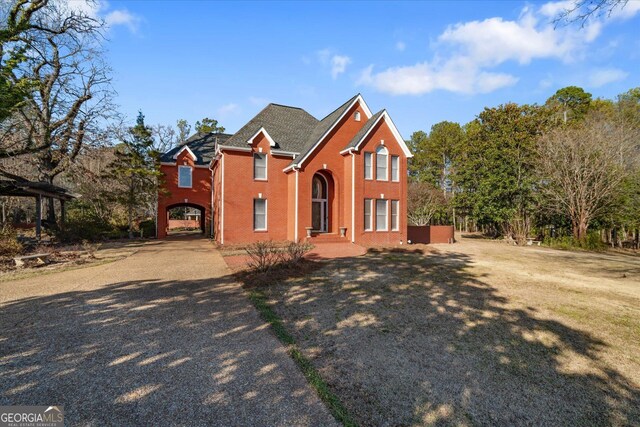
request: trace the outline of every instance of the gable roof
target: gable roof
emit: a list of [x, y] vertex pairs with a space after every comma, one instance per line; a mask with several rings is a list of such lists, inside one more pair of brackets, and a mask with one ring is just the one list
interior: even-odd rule
[[371, 117], [371, 112], [360, 94], [357, 94], [328, 115], [320, 121], [308, 138], [305, 145], [304, 151], [301, 151], [301, 155], [295, 158], [285, 169], [286, 171], [302, 164], [306, 159], [338, 123], [356, 102], [360, 101], [362, 107], [365, 111], [366, 116]]
[[357, 151], [362, 143], [379, 121], [385, 120], [390, 130], [406, 156], [410, 159], [413, 155], [405, 142], [385, 109], [383, 109], [370, 118], [365, 125], [361, 128], [347, 145], [340, 153], [342, 154], [351, 150]]
[[208, 165], [213, 157], [216, 144], [222, 144], [232, 136], [231, 134], [213, 133], [196, 133], [187, 139], [184, 144], [178, 146], [161, 155], [160, 159], [161, 163], [175, 163], [176, 161], [175, 157], [183, 150], [187, 149], [197, 158], [193, 161], [197, 165]]
[[277, 148], [284, 151], [299, 153], [303, 148], [309, 135], [318, 122], [317, 119], [301, 108], [286, 106], [272, 103], [267, 106], [237, 132], [222, 144], [223, 146], [241, 148], [247, 148], [247, 142], [257, 135], [263, 127], [275, 143]]

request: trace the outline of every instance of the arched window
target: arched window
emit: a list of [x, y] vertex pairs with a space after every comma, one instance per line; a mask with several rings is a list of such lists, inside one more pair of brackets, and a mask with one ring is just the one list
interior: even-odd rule
[[388, 180], [388, 150], [383, 146], [379, 146], [376, 150], [376, 180]]

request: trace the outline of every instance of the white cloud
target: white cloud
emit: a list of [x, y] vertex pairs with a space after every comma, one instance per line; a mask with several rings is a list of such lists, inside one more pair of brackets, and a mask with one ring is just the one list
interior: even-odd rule
[[334, 80], [339, 76], [337, 75], [344, 73], [346, 70], [347, 65], [351, 63], [351, 59], [347, 56], [343, 55], [334, 55], [331, 59], [331, 75]]
[[552, 19], [556, 17], [561, 13], [570, 10], [574, 8], [575, 2], [571, 0], [565, 0], [567, 1], [548, 2], [541, 6], [539, 10], [540, 14], [547, 17]]
[[227, 117], [236, 113], [240, 111], [240, 108], [238, 104], [234, 103], [230, 103], [224, 105], [220, 107], [216, 110], [218, 116], [221, 117]]
[[640, 10], [640, 1], [634, 0], [630, 0], [626, 4], [622, 3], [622, 6], [614, 8], [611, 13], [611, 18], [625, 19], [629, 19], [634, 17]]
[[121, 25], [125, 26], [133, 33], [137, 32], [139, 25], [142, 21], [141, 17], [132, 13], [126, 9], [110, 9], [109, 1], [72, 0], [67, 0], [67, 7], [71, 10], [84, 14], [95, 19], [103, 19], [109, 29]]
[[398, 41], [395, 46], [396, 50], [400, 51], [404, 51], [406, 48], [406, 44], [404, 42], [400, 41]]
[[437, 39], [433, 58], [413, 65], [391, 67], [376, 73], [371, 65], [362, 72], [358, 83], [371, 86], [382, 92], [398, 95], [404, 94], [417, 95], [442, 90], [465, 94], [486, 93], [517, 84], [518, 77], [494, 69], [507, 62], [514, 62], [520, 65], [526, 65], [537, 59], [551, 59], [567, 62], [576, 61], [583, 57], [589, 44], [600, 35], [602, 27], [601, 21], [590, 21], [584, 28], [570, 27], [554, 28], [548, 17], [568, 6], [566, 2], [548, 3], [536, 10], [526, 6], [516, 20], [506, 20], [499, 17], [460, 23], [447, 27]]
[[[326, 48], [315, 52], [316, 57], [318, 62], [325, 67], [330, 69], [330, 73], [334, 81], [341, 74], [345, 72], [347, 67], [352, 61], [350, 57], [346, 55], [342, 55], [335, 53], [332, 49]], [[310, 63], [304, 60], [304, 56], [302, 61], [308, 64]]]
[[106, 14], [104, 18], [106, 24], [110, 27], [121, 25], [125, 26], [133, 33], [137, 32], [141, 19], [137, 16], [125, 9], [120, 10], [114, 10]]
[[588, 81], [590, 87], [599, 87], [615, 82], [623, 80], [629, 75], [629, 73], [619, 69], [613, 68], [606, 68], [604, 69], [598, 69], [591, 72], [589, 76]]
[[503, 73], [496, 73], [483, 71], [461, 59], [448, 61], [441, 65], [433, 65], [427, 62], [417, 64], [412, 66], [396, 67], [374, 74], [372, 65], [364, 70], [361, 75], [358, 83], [375, 87], [379, 91], [395, 95], [419, 95], [437, 90], [443, 90], [463, 94], [486, 93], [491, 92], [500, 88], [514, 85], [518, 81], [517, 77]]

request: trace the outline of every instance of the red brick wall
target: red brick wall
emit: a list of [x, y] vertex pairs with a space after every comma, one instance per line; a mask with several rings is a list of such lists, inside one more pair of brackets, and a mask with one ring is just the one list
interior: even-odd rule
[[426, 244], [433, 243], [452, 243], [454, 240], [454, 231], [453, 226], [408, 226], [408, 238], [413, 243], [422, 243]]
[[168, 229], [170, 230], [178, 228], [199, 228], [200, 226], [200, 221], [194, 220], [183, 220], [169, 219], [168, 224]]
[[[288, 214], [288, 176], [281, 171], [292, 161], [291, 157], [272, 155], [269, 142], [262, 133], [254, 141], [252, 152], [232, 151], [224, 151], [224, 179], [225, 183], [224, 198], [224, 243], [247, 243], [262, 240], [287, 240]], [[267, 201], [267, 231], [253, 231], [253, 200], [260, 197], [260, 192]], [[253, 180], [253, 152], [259, 152], [260, 147], [267, 156], [267, 181]]]
[[[158, 204], [158, 238], [166, 237], [167, 233], [168, 221], [167, 209], [176, 205], [185, 204], [199, 207], [204, 209], [205, 221], [205, 234], [209, 234], [210, 230], [211, 180], [211, 172], [208, 167], [196, 166], [186, 150], [177, 158], [176, 165], [161, 165], [161, 171], [164, 175], [165, 182], [164, 187], [170, 194], [160, 194]], [[178, 187], [178, 165], [187, 165], [192, 167], [192, 188], [182, 188]]]
[[[356, 179], [355, 202], [356, 243], [367, 245], [394, 244], [407, 241], [407, 208], [406, 204], [407, 194], [407, 160], [400, 145], [396, 140], [387, 124], [383, 119], [371, 132], [355, 156], [355, 175]], [[399, 231], [375, 231], [375, 202], [373, 202], [373, 225], [374, 231], [364, 231], [364, 199], [381, 199], [381, 195], [385, 195], [383, 199], [388, 200], [388, 221], [390, 225], [391, 205], [391, 200], [399, 200]], [[384, 140], [384, 145], [388, 151], [387, 166], [389, 181], [376, 181], [376, 150], [381, 144], [381, 140]], [[364, 180], [364, 152], [373, 152], [373, 180]], [[399, 182], [391, 182], [391, 172], [390, 159], [392, 155], [400, 156]]]

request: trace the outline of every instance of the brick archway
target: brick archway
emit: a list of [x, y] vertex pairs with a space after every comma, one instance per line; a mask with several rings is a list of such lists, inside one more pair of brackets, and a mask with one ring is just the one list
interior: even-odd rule
[[175, 208], [184, 207], [188, 207], [196, 209], [200, 212], [200, 218], [199, 225], [202, 235], [206, 234], [207, 215], [207, 211], [206, 207], [194, 203], [186, 202], [188, 203], [181, 202], [183, 203], [176, 203], [168, 205], [164, 208], [164, 224], [166, 224], [165, 229], [163, 234], [166, 236], [168, 234], [170, 221], [169, 216], [170, 211]]

